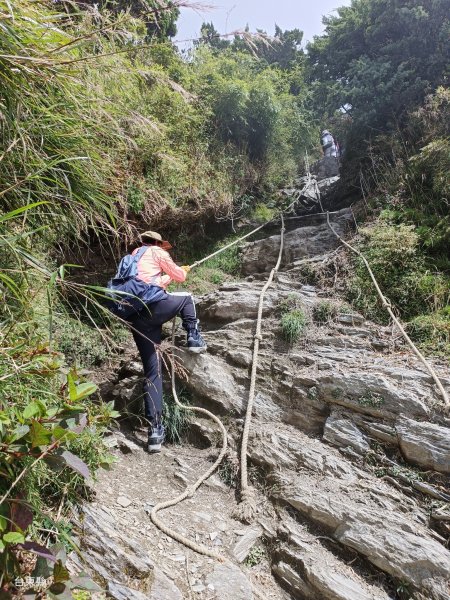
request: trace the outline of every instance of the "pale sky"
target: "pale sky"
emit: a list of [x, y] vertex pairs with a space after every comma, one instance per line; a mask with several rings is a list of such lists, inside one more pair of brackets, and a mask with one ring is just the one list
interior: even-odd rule
[[199, 13], [191, 9], [182, 8], [177, 24], [178, 32], [174, 40], [179, 43], [180, 48], [185, 48], [188, 44], [181, 41], [199, 37], [202, 21], [212, 22], [217, 30], [221, 33], [227, 33], [237, 29], [243, 29], [248, 24], [251, 32], [257, 29], [265, 30], [269, 34], [273, 34], [275, 22], [284, 30], [298, 28], [304, 32], [304, 41], [311, 41], [314, 35], [319, 35], [323, 32], [322, 16], [331, 14], [337, 7], [350, 4], [350, 0], [210, 0], [204, 0], [204, 4], [212, 5], [216, 7]]

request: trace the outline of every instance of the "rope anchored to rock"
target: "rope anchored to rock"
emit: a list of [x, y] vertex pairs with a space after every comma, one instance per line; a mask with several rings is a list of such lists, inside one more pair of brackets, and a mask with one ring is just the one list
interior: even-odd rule
[[240, 499], [241, 501], [236, 510], [235, 516], [245, 523], [251, 523], [256, 513], [256, 497], [254, 488], [248, 484], [247, 453], [248, 441], [253, 407], [255, 395], [256, 380], [258, 365], [258, 356], [260, 343], [262, 339], [261, 329], [262, 321], [264, 297], [267, 290], [270, 286], [276, 273], [279, 269], [281, 262], [284, 244], [284, 233], [285, 231], [283, 214], [281, 214], [281, 221], [282, 225], [280, 235], [280, 245], [278, 259], [275, 266], [271, 271], [267, 280], [261, 291], [259, 299], [258, 308], [256, 329], [254, 337], [254, 342], [249, 395], [242, 438], [240, 459], [241, 479]]

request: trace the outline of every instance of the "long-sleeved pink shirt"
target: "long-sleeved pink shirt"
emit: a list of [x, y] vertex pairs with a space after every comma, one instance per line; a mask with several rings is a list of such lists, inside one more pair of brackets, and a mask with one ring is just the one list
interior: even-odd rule
[[[180, 267], [175, 264], [168, 252], [157, 246], [149, 246], [146, 251], [139, 260], [137, 266], [138, 274], [138, 278], [145, 282], [161, 287], [165, 290], [172, 280], [178, 282], [184, 282], [186, 278], [186, 272]], [[139, 249], [139, 248], [136, 248], [132, 253], [133, 256]]]

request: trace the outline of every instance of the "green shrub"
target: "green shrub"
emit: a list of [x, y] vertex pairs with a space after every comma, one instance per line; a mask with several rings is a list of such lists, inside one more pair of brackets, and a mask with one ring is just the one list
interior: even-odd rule
[[134, 182], [131, 182], [127, 194], [127, 202], [128, 206], [132, 212], [137, 213], [141, 212], [145, 206], [145, 192], [142, 188], [142, 186], [140, 186]]
[[322, 300], [313, 306], [313, 319], [319, 323], [326, 323], [334, 318], [337, 314], [338, 310], [335, 304], [327, 300]]
[[[382, 291], [399, 311], [403, 319], [408, 320], [424, 313], [436, 311], [447, 304], [450, 291], [449, 280], [441, 274], [431, 272], [427, 269], [424, 257], [420, 252], [419, 237], [414, 227], [403, 224], [396, 226], [379, 223], [373, 227], [361, 230], [362, 238], [357, 246], [367, 259], [379, 284]], [[384, 323], [388, 322], [389, 317], [377, 295], [369, 274], [362, 260], [358, 258], [354, 260], [354, 274], [347, 284], [348, 295], [353, 304], [367, 316]]]
[[407, 330], [411, 338], [418, 343], [425, 350], [431, 354], [439, 355], [440, 354], [450, 357], [450, 307], [446, 307], [445, 309], [428, 315], [421, 315], [411, 320], [407, 325]]
[[[13, 336], [10, 331], [8, 347], [0, 352], [0, 389], [1, 405], [0, 430], [0, 470], [3, 475], [0, 481], [0, 495], [5, 494], [14, 480], [18, 482], [0, 507], [0, 566], [3, 576], [3, 586], [11, 582], [18, 573], [16, 564], [11, 558], [14, 544], [9, 537], [14, 532], [16, 543], [28, 538], [42, 544], [41, 529], [49, 520], [53, 522], [53, 514], [63, 502], [62, 522], [54, 523], [60, 539], [56, 535], [51, 541], [63, 541], [70, 545], [70, 529], [64, 519], [66, 507], [89, 495], [89, 483], [99, 466], [109, 467], [112, 458], [102, 443], [102, 435], [112, 419], [118, 416], [112, 405], [90, 400], [97, 389], [95, 384], [85, 380], [75, 369], [68, 370], [61, 355], [49, 349], [39, 337], [24, 338], [16, 325]], [[18, 475], [25, 469], [23, 477], [17, 480]], [[12, 523], [21, 522], [18, 530]], [[34, 462], [41, 454], [42, 460]]]
[[256, 221], [261, 223], [265, 223], [273, 219], [276, 212], [276, 210], [270, 207], [265, 204], [257, 204], [254, 209], [252, 216]]

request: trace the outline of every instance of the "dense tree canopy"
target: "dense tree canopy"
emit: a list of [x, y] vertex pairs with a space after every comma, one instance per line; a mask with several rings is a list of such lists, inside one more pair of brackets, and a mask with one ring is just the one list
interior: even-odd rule
[[408, 110], [419, 105], [426, 95], [444, 82], [449, 61], [449, 5], [447, 0], [353, 0], [351, 6], [338, 8], [338, 16], [325, 17], [326, 30], [325, 35], [316, 38], [308, 47], [312, 82], [315, 88], [317, 103], [331, 113], [343, 105], [350, 107], [353, 120], [357, 123], [379, 131], [401, 120]]

